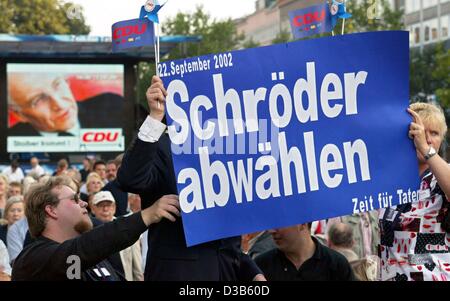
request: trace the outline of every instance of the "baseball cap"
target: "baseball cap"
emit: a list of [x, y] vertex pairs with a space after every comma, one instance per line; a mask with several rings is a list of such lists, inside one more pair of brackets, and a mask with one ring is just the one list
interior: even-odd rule
[[107, 191], [99, 191], [94, 195], [93, 202], [92, 200], [93, 205], [97, 205], [99, 203], [103, 201], [110, 201], [114, 203], [115, 203], [115, 200], [111, 192]]

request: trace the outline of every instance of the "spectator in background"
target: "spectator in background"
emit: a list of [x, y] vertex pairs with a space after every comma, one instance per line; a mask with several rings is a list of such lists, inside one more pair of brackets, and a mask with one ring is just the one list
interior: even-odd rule
[[60, 159], [57, 164], [57, 168], [56, 170], [53, 174], [53, 176], [60, 176], [65, 175], [68, 169], [69, 165], [68, 161], [65, 159]]
[[106, 167], [106, 177], [109, 183], [115, 180], [117, 175], [117, 167], [116, 162], [115, 160], [111, 160], [107, 162]]
[[3, 216], [3, 212], [6, 204], [7, 196], [9, 188], [9, 183], [8, 178], [4, 175], [0, 174], [0, 218], [4, 217]]
[[75, 168], [71, 168], [67, 171], [66, 175], [72, 179], [78, 185], [80, 185], [81, 181], [81, 175], [79, 171]]
[[350, 265], [344, 256], [337, 252], [321, 244], [316, 238], [311, 236], [311, 228], [310, 224], [301, 224], [270, 231], [278, 248], [266, 252], [255, 258], [255, 261], [262, 270], [268, 281], [350, 281], [355, 279]]
[[86, 184], [86, 188], [87, 194], [81, 193], [80, 197], [83, 201], [87, 202], [89, 206], [89, 210], [90, 210], [92, 205], [91, 202], [93, 197], [95, 193], [99, 192], [104, 186], [104, 183], [100, 177], [96, 172], [93, 172], [88, 175]]
[[28, 191], [30, 187], [34, 184], [38, 182], [37, 180], [29, 176], [26, 176], [23, 181], [22, 188], [22, 195], [25, 195]]
[[11, 279], [11, 274], [12, 270], [9, 261], [10, 263], [9, 257], [6, 246], [5, 245], [1, 239], [0, 241], [0, 281], [10, 281]]
[[[111, 192], [116, 200], [117, 208], [115, 215], [117, 217], [122, 216], [128, 214], [129, 210], [128, 209], [129, 200], [128, 193], [123, 191], [119, 186], [119, 185], [116, 178], [113, 179], [115, 180], [110, 181], [104, 186], [102, 190]], [[117, 174], [117, 171], [120, 167], [122, 163], [123, 154], [119, 154], [114, 160], [114, 163], [116, 167], [116, 171], [115, 171]]]
[[330, 226], [328, 230], [328, 247], [340, 253], [345, 256], [348, 261], [351, 262], [359, 259], [358, 255], [352, 250], [354, 243], [353, 234], [353, 230], [349, 225], [342, 223], [335, 223]]
[[0, 226], [0, 238], [7, 246], [7, 234], [10, 227], [17, 221], [24, 217], [24, 209], [23, 196], [17, 195], [18, 196], [13, 196], [9, 198], [5, 207], [4, 219], [8, 222], [4, 225]]
[[83, 169], [80, 170], [81, 178], [81, 182], [86, 182], [88, 174], [91, 172], [92, 172], [92, 163], [90, 158], [86, 157], [83, 160]]
[[380, 234], [378, 222], [378, 211], [374, 210], [369, 212], [363, 212], [351, 215], [328, 219], [327, 227], [329, 228], [335, 223], [339, 223], [341, 222], [348, 225], [352, 229], [354, 242], [352, 249], [360, 259], [361, 258], [374, 255], [378, 255], [378, 246], [380, 242]]
[[[111, 259], [110, 261], [115, 269], [123, 273], [127, 281], [143, 281], [142, 259], [139, 238], [133, 245], [119, 252], [120, 256], [120, 261], [119, 263], [120, 267], [115, 266], [114, 262]], [[108, 191], [100, 191], [94, 195], [92, 203], [92, 212], [95, 216], [97, 218], [104, 223], [111, 222], [115, 219], [114, 215], [116, 210], [116, 204], [113, 195]]]
[[7, 178], [9, 182], [20, 182], [23, 180], [24, 176], [24, 174], [17, 159], [13, 159], [11, 162], [10, 166], [9, 166], [3, 170], [3, 173]]
[[22, 195], [22, 184], [19, 182], [10, 182], [9, 187], [8, 194], [8, 198], [12, 196]]
[[[130, 212], [126, 215], [130, 215], [137, 212], [141, 210], [141, 200], [139, 194], [128, 193], [128, 207]], [[142, 265], [142, 271], [145, 271], [146, 260], [147, 256], [148, 246], [148, 230], [145, 231], [145, 232], [141, 234], [140, 239], [140, 245], [142, 262], [141, 267]]]
[[108, 181], [106, 177], [106, 165], [104, 161], [100, 160], [95, 162], [93, 167], [93, 171], [99, 175], [102, 180], [105, 185]]
[[39, 177], [45, 174], [45, 172], [43, 168], [39, 165], [39, 161], [37, 157], [32, 157], [30, 160], [31, 167], [30, 173], [32, 172], [34, 173]]
[[141, 210], [141, 200], [139, 195], [138, 194], [128, 193], [128, 205], [131, 212], [133, 213], [137, 212]]

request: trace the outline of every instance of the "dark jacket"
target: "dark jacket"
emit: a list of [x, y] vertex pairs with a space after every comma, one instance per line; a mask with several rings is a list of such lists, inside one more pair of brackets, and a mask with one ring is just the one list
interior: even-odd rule
[[140, 212], [127, 217], [122, 217], [112, 222], [101, 225], [73, 239], [68, 240], [62, 243], [58, 243], [42, 236], [23, 250], [16, 259], [13, 266], [12, 280], [39, 280], [44, 281], [67, 280], [74, 261], [69, 261], [68, 258], [73, 255], [78, 256], [81, 264], [81, 280], [88, 281], [99, 281], [123, 280], [114, 270], [106, 258], [112, 254], [130, 246], [138, 240], [141, 233], [146, 230], [146, 226], [143, 221]]
[[[186, 243], [181, 218], [177, 218], [176, 222], [171, 222], [166, 219], [149, 227], [148, 240], [148, 249], [145, 276], [146, 280], [250, 280], [261, 271], [252, 260], [240, 251], [240, 237], [236, 237], [209, 242], [191, 247], [186, 247]], [[118, 180], [123, 190], [140, 194], [143, 209], [150, 206], [161, 197], [168, 194], [178, 194], [170, 147], [170, 140], [167, 134], [163, 134], [157, 143], [149, 143], [136, 139], [127, 151], [123, 159], [121, 167], [118, 172]]]

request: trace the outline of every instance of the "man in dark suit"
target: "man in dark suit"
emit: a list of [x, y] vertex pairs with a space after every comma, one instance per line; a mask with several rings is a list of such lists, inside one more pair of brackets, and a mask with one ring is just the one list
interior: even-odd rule
[[[47, 133], [65, 133], [65, 135], [77, 135], [76, 133], [79, 128], [109, 128], [122, 126], [121, 108], [123, 105], [123, 98], [119, 95], [111, 93], [100, 94], [85, 100], [77, 103], [69, 86], [65, 79], [61, 76], [49, 73], [13, 73], [8, 76], [9, 107], [16, 115], [20, 122], [8, 130], [8, 136], [38, 136]], [[95, 114], [112, 107], [111, 114]]]
[[[181, 218], [174, 223], [163, 221], [150, 227], [148, 235], [149, 239], [145, 276], [145, 280], [265, 280], [260, 270], [249, 256], [244, 254], [240, 249], [240, 237], [236, 237], [209, 242], [187, 248]], [[165, 132], [166, 126], [162, 123], [165, 113], [165, 99], [166, 91], [161, 80], [155, 76], [152, 80], [152, 84], [147, 93], [147, 98], [150, 110], [150, 114], [141, 127], [137, 138], [127, 151], [123, 159], [121, 167], [118, 172], [118, 181], [124, 191], [140, 194], [143, 209], [150, 206], [163, 195], [170, 194], [178, 194], [173, 166], [169, 136]]]

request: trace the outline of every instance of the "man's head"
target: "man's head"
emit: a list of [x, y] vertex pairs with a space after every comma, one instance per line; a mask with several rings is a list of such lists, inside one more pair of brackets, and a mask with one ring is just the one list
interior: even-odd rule
[[338, 223], [332, 224], [328, 230], [328, 243], [329, 247], [334, 249], [338, 248], [345, 249], [351, 249], [354, 243], [353, 236], [353, 232], [352, 228], [348, 225], [344, 223]]
[[100, 160], [101, 161], [96, 161], [94, 165], [93, 170], [95, 172], [100, 176], [102, 180], [105, 180], [106, 178], [106, 166], [105, 162]]
[[34, 168], [35, 168], [37, 165], [38, 167], [39, 161], [37, 157], [33, 157], [30, 159], [30, 163], [33, 169]]
[[106, 167], [106, 177], [109, 182], [114, 181], [117, 175], [117, 167], [115, 161], [116, 160], [111, 160], [107, 162]]
[[84, 169], [90, 171], [91, 169], [91, 162], [90, 158], [86, 157], [83, 160], [83, 165]]
[[10, 185], [9, 186], [8, 197], [17, 196], [21, 195], [22, 193], [22, 184], [19, 182], [12, 182], [8, 184]]
[[57, 132], [66, 131], [75, 126], [77, 122], [78, 110], [76, 101], [67, 83], [63, 77], [59, 75], [46, 73], [33, 74], [25, 73], [12, 73], [8, 77], [9, 107], [18, 117], [21, 122], [30, 123], [33, 127], [39, 131], [50, 132]]
[[62, 175], [66, 172], [67, 172], [69, 165], [68, 161], [65, 159], [60, 159], [57, 164], [57, 173], [58, 175]]
[[282, 251], [286, 253], [296, 252], [299, 242], [307, 237], [310, 237], [310, 224], [301, 224], [282, 228], [280, 228], [268, 231], [272, 234], [272, 237], [278, 248]]
[[91, 209], [95, 216], [97, 218], [103, 222], [109, 222], [113, 220], [116, 211], [116, 207], [115, 200], [111, 192], [107, 191], [100, 191], [95, 194], [92, 203], [92, 207]]
[[26, 208], [25, 213], [28, 221], [30, 233], [34, 237], [40, 236], [45, 232], [55, 233], [60, 237], [72, 238], [92, 229], [93, 226], [86, 209], [87, 203], [79, 199], [76, 185], [69, 177], [52, 177], [47, 182], [37, 184], [31, 188], [25, 197]]

